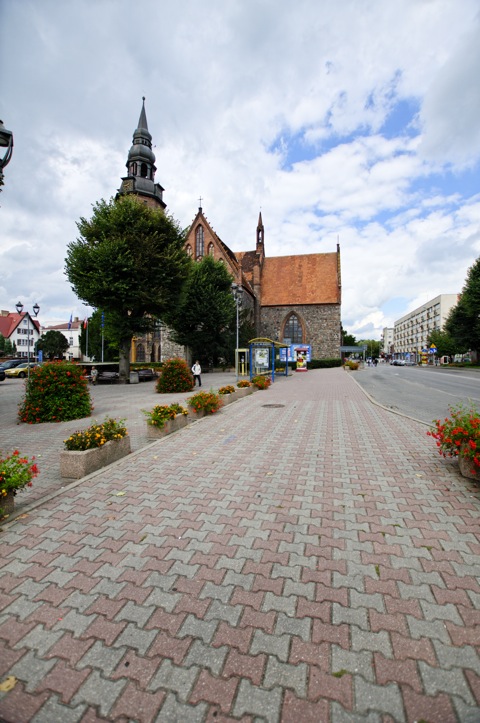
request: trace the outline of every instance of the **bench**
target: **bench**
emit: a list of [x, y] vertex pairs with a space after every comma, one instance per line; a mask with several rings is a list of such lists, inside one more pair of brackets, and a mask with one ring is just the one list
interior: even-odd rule
[[100, 371], [97, 378], [97, 383], [102, 382], [113, 383], [117, 382], [119, 378], [119, 374], [117, 372], [109, 371]]
[[156, 375], [153, 370], [149, 368], [144, 368], [146, 369], [140, 369], [136, 370], [138, 374], [140, 383], [142, 381], [146, 381], [153, 380], [156, 376]]

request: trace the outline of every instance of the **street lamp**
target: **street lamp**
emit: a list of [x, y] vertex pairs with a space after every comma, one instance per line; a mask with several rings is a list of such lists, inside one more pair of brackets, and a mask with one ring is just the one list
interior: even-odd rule
[[4, 182], [3, 180], [4, 176], [3, 173], [3, 169], [7, 166], [11, 159], [13, 151], [13, 133], [5, 128], [2, 121], [0, 119], [0, 148], [6, 148], [5, 154], [0, 160], [0, 186], [2, 186]]
[[239, 379], [239, 362], [238, 358], [239, 338], [239, 309], [242, 304], [243, 288], [240, 284], [232, 283], [232, 287], [233, 297], [235, 301], [236, 307], [236, 346], [235, 355], [236, 377], [237, 383]]
[[[30, 355], [29, 332], [29, 321], [30, 315], [26, 311], [27, 317], [27, 375], [29, 380], [30, 374]], [[19, 301], [16, 305], [17, 313], [20, 314], [22, 313], [24, 308], [23, 304]], [[33, 307], [33, 313], [36, 318], [40, 310], [39, 304], [35, 303]]]

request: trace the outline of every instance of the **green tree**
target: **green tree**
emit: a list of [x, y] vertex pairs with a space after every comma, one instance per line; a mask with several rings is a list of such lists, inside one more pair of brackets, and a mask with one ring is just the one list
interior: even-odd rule
[[[82, 354], [86, 355], [91, 359], [99, 363], [102, 359], [102, 311], [96, 310], [88, 320], [88, 326], [81, 329], [79, 341]], [[109, 317], [109, 313], [104, 313], [103, 324], [103, 361], [107, 362], [118, 361], [119, 356], [118, 341], [115, 335], [115, 330], [110, 329]], [[88, 349], [87, 346], [87, 336], [88, 338]]]
[[380, 354], [380, 340], [364, 339], [361, 340], [357, 341], [357, 345], [363, 345], [367, 347], [365, 353], [367, 357], [375, 358], [379, 358]]
[[437, 350], [436, 356], [439, 357], [445, 356], [452, 357], [457, 353], [461, 353], [461, 349], [459, 349], [458, 345], [452, 337], [445, 331], [436, 330], [431, 332], [428, 338], [427, 346], [430, 347], [433, 343]]
[[199, 262], [193, 265], [189, 276], [183, 287], [174, 315], [170, 319], [170, 323], [173, 328], [176, 342], [189, 347], [193, 358], [199, 359], [202, 365], [207, 365], [210, 359], [216, 365], [220, 359], [231, 359], [235, 343], [236, 325], [236, 309], [231, 287], [232, 279], [224, 264], [215, 260], [210, 256], [206, 256]]
[[347, 346], [353, 346], [357, 345], [357, 342], [355, 336], [347, 333], [343, 328], [343, 325], [341, 328], [342, 345]]
[[133, 196], [122, 196], [107, 202], [103, 200], [94, 205], [92, 219], [81, 218], [77, 225], [80, 235], [76, 241], [69, 244], [66, 260], [66, 275], [78, 297], [93, 307], [108, 312], [110, 327], [118, 338], [120, 380], [125, 382], [129, 375], [131, 339], [134, 335], [145, 333], [153, 328], [155, 317], [165, 318], [177, 299], [192, 262], [184, 251], [184, 235], [175, 220], [158, 209], [152, 209]]
[[69, 343], [67, 339], [60, 331], [54, 330], [49, 330], [39, 338], [36, 344], [37, 353], [40, 349], [43, 352], [44, 356], [52, 360], [56, 358], [62, 359], [64, 354], [69, 349]]
[[450, 312], [444, 325], [444, 329], [458, 345], [457, 353], [463, 353], [469, 350], [477, 352], [480, 350], [480, 257], [468, 271], [466, 280], [457, 304]]

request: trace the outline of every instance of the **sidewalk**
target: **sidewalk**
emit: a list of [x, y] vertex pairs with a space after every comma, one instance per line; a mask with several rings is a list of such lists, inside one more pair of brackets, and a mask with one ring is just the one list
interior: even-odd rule
[[[9, 723], [58, 723], [107, 721], [174, 722], [252, 721], [311, 723], [476, 722], [480, 721], [480, 682], [479, 487], [458, 475], [455, 464], [441, 459], [423, 425], [375, 406], [342, 368], [295, 374], [159, 441], [142, 448], [140, 433], [134, 454], [45, 498], [0, 531], [0, 682], [12, 675], [17, 684], [8, 692], [0, 692], [0, 719]], [[11, 422], [13, 439], [23, 429]], [[6, 433], [2, 406], [2, 436]]]

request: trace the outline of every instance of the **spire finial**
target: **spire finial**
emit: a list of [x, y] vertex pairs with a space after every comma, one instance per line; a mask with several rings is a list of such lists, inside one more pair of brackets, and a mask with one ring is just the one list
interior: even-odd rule
[[199, 209], [201, 212], [202, 208], [202, 198], [200, 195], [199, 200]]

